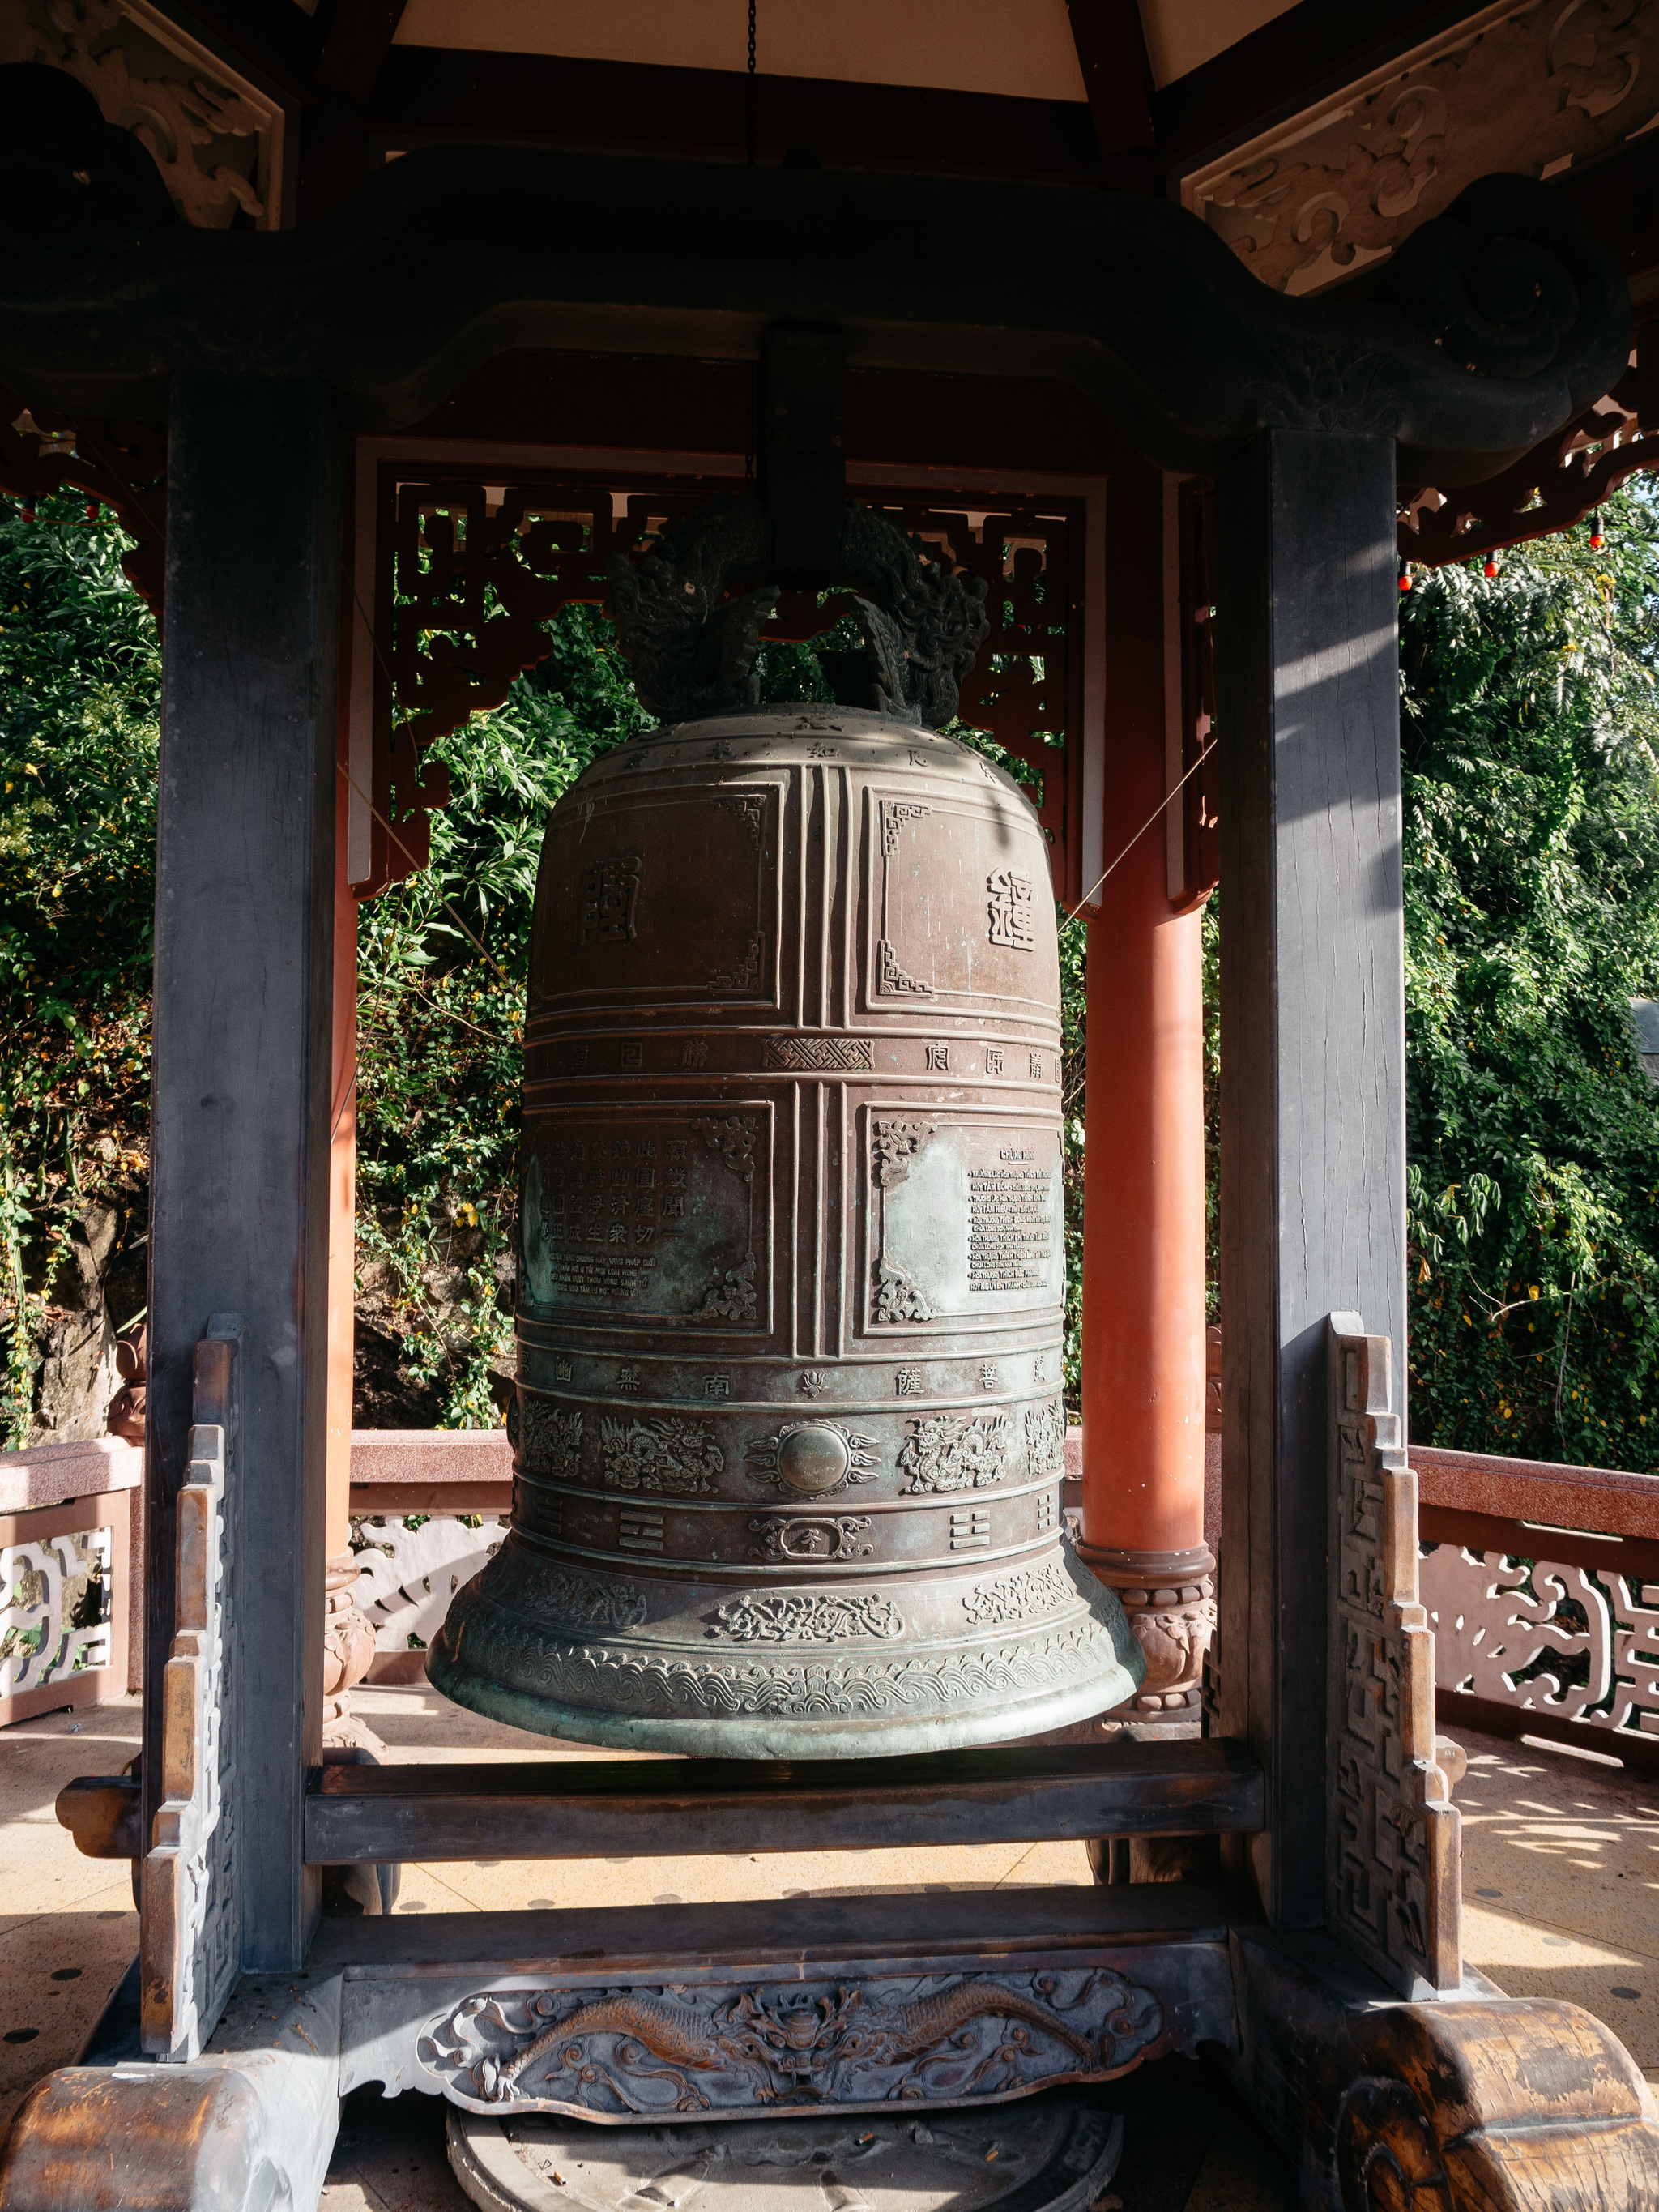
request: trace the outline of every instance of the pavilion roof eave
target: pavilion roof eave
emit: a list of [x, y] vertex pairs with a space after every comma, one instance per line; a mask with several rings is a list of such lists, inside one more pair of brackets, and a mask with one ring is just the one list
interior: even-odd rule
[[[1629, 296], [1611, 257], [1587, 240], [1561, 198], [1518, 179], [1487, 179], [1411, 241], [1382, 297], [1296, 300], [1260, 286], [1200, 222], [1171, 205], [1136, 197], [870, 173], [749, 170], [726, 163], [471, 147], [428, 150], [392, 164], [331, 216], [302, 231], [270, 235], [158, 227], [131, 244], [113, 211], [105, 252], [95, 185], [77, 234], [44, 240], [37, 264], [14, 258], [0, 283], [0, 375], [33, 403], [111, 416], [158, 413], [175, 374], [252, 369], [328, 383], [358, 428], [397, 428], [428, 413], [471, 369], [509, 347], [753, 356], [763, 326], [777, 319], [833, 324], [847, 331], [854, 364], [1058, 378], [1084, 390], [1160, 466], [1210, 471], [1264, 425], [1393, 431], [1411, 465], [1443, 483], [1489, 474], [1607, 390], [1629, 349]], [[1528, 257], [1534, 305], [1522, 321], [1485, 320], [1468, 306], [1472, 265], [1495, 239]]]

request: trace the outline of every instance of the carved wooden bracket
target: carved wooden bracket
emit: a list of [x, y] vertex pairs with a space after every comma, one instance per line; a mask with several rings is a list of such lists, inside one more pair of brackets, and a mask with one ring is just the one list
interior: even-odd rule
[[1316, 290], [1386, 258], [1425, 222], [1442, 213], [1471, 181], [1493, 170], [1554, 178], [1629, 143], [1659, 118], [1659, 9], [1648, 0], [1582, 6], [1575, 0], [1522, 8], [1498, 0], [1313, 106], [1301, 110], [1182, 179], [1182, 198], [1267, 286], [1294, 295]]
[[122, 569], [160, 622], [161, 610], [167, 479], [166, 430], [155, 423], [83, 416], [75, 421], [46, 409], [30, 410], [15, 392], [0, 386], [0, 488], [26, 506], [66, 491], [108, 507], [137, 544], [123, 558]]
[[1569, 529], [1581, 523], [1632, 477], [1659, 467], [1659, 320], [1651, 316], [1638, 326], [1630, 365], [1608, 393], [1493, 477], [1445, 493], [1433, 488], [1401, 494], [1406, 502], [1399, 532], [1401, 558], [1431, 568], [1466, 560]]

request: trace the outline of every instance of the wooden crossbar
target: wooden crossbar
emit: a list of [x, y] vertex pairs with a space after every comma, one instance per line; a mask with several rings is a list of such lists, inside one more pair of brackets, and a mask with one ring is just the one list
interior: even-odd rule
[[436, 1766], [341, 1765], [321, 1769], [307, 1797], [304, 1844], [308, 1864], [632, 1856], [833, 1850], [1253, 1831], [1264, 1823], [1261, 1768], [1241, 1744], [1220, 1740], [949, 1752], [902, 1759], [804, 1762], [636, 1760], [516, 1762]]

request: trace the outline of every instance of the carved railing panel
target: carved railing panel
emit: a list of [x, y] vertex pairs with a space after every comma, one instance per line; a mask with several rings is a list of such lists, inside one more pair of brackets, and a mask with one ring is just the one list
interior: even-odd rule
[[[1420, 1592], [1435, 1626], [1440, 1719], [1456, 1722], [1460, 1696], [1500, 1706], [1539, 1723], [1565, 1723], [1591, 1747], [1634, 1757], [1659, 1771], [1659, 1580], [1540, 1558], [1534, 1560], [1444, 1541], [1425, 1548], [1419, 1567]], [[1471, 1725], [1483, 1725], [1491, 1716], [1470, 1713]]]
[[241, 1971], [241, 1905], [238, 1880], [235, 1646], [226, 1623], [234, 1613], [234, 1555], [228, 1502], [236, 1444], [235, 1388], [239, 1330], [198, 1344], [192, 1411], [200, 1416], [191, 1428], [188, 1463], [177, 1501], [176, 1628], [164, 1675], [161, 1802], [143, 1864], [141, 1934], [142, 2036], [145, 2051], [168, 2061], [193, 2060], [211, 2033]]
[[463, 1516], [442, 1515], [353, 1518], [352, 1541], [361, 1574], [353, 1593], [354, 1601], [375, 1630], [376, 1656], [392, 1656], [428, 1646], [442, 1625], [455, 1592], [481, 1571], [507, 1534], [507, 1523], [501, 1515]]
[[1434, 1747], [1434, 1639], [1418, 1593], [1417, 1480], [1407, 1467], [1399, 1416], [1391, 1410], [1390, 1340], [1363, 1334], [1351, 1316], [1331, 1317], [1331, 1616], [1330, 1620], [1327, 1916], [1331, 1930], [1406, 1996], [1461, 1985], [1459, 1818]]
[[57, 1682], [65, 1686], [83, 1672], [112, 1667], [115, 1528], [109, 1525], [31, 1539], [0, 1548], [0, 1709]]

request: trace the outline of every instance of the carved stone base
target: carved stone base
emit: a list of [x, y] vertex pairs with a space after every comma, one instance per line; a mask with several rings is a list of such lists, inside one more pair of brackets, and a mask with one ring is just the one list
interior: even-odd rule
[[1122, 2122], [1081, 2092], [1056, 2092], [994, 2112], [816, 2118], [605, 2130], [538, 2115], [503, 2121], [452, 2110], [448, 2117], [450, 2162], [466, 2196], [493, 2212], [635, 2212], [640, 2205], [679, 2204], [693, 2193], [707, 2212], [772, 2212], [801, 2196], [807, 2203], [870, 2212], [1081, 2212], [1099, 2202], [1121, 2154]]
[[386, 1748], [380, 1739], [350, 1711], [350, 1690], [365, 1677], [375, 1655], [374, 1626], [356, 1607], [351, 1594], [362, 1570], [356, 1553], [349, 1550], [331, 1556], [325, 1561], [325, 1614], [324, 1625], [324, 1747], [356, 1747], [378, 1757]]
[[1097, 1733], [1108, 1739], [1130, 1723], [1139, 1737], [1188, 1736], [1201, 1734], [1202, 1715], [1200, 1689], [1204, 1656], [1214, 1635], [1216, 1624], [1215, 1559], [1205, 1545], [1179, 1553], [1109, 1550], [1079, 1543], [1078, 1553], [1093, 1574], [1117, 1593], [1129, 1625], [1146, 1658], [1146, 1674], [1138, 1693], [1096, 1723]]
[[1231, 1943], [1243, 2051], [1228, 2063], [1243, 2094], [1298, 2167], [1303, 2206], [1333, 2212], [1635, 2212], [1659, 2203], [1659, 2117], [1640, 2070], [1611, 2031], [1579, 2007], [1555, 1999], [1510, 1999], [1475, 1975], [1459, 1995], [1419, 2004], [1390, 2000], [1383, 1984], [1328, 1937], [1234, 1929]]
[[902, 2107], [917, 2114], [1019, 2099], [1072, 2082], [1107, 2081], [1152, 2059], [1233, 2035], [1224, 1894], [1177, 1887], [1123, 1893], [1059, 1887], [931, 1896], [860, 1896], [468, 1916], [470, 1960], [458, 1954], [458, 1933], [431, 1920], [325, 1919], [308, 1963], [314, 1976], [339, 1970], [347, 1977], [341, 2094], [366, 2081], [433, 2094], [491, 2119], [541, 2112], [609, 2126], [747, 2119]]
[[624, 2124], [638, 2118], [866, 2109], [895, 2100], [918, 2108], [1018, 2096], [1048, 2083], [1111, 2078], [1135, 2065], [1167, 2035], [1165, 2008], [1152, 1990], [1102, 1964], [1052, 1962], [1042, 1967], [883, 1975], [846, 1982], [831, 1974], [732, 1979], [691, 1988], [654, 1980], [574, 1989], [493, 1989], [471, 1995], [430, 2027], [419, 2054], [446, 2095], [470, 2111], [551, 2111]]
[[[362, 1571], [357, 1553], [349, 1550], [331, 1556], [325, 1561], [325, 1613], [324, 1626], [324, 1758], [355, 1758], [378, 1764], [386, 1750], [382, 1739], [351, 1710], [350, 1692], [366, 1675], [375, 1655], [374, 1626], [355, 1607], [352, 1594]], [[325, 1875], [325, 1903], [376, 1917], [391, 1911], [400, 1889], [401, 1869], [395, 1863], [329, 1868]]]

